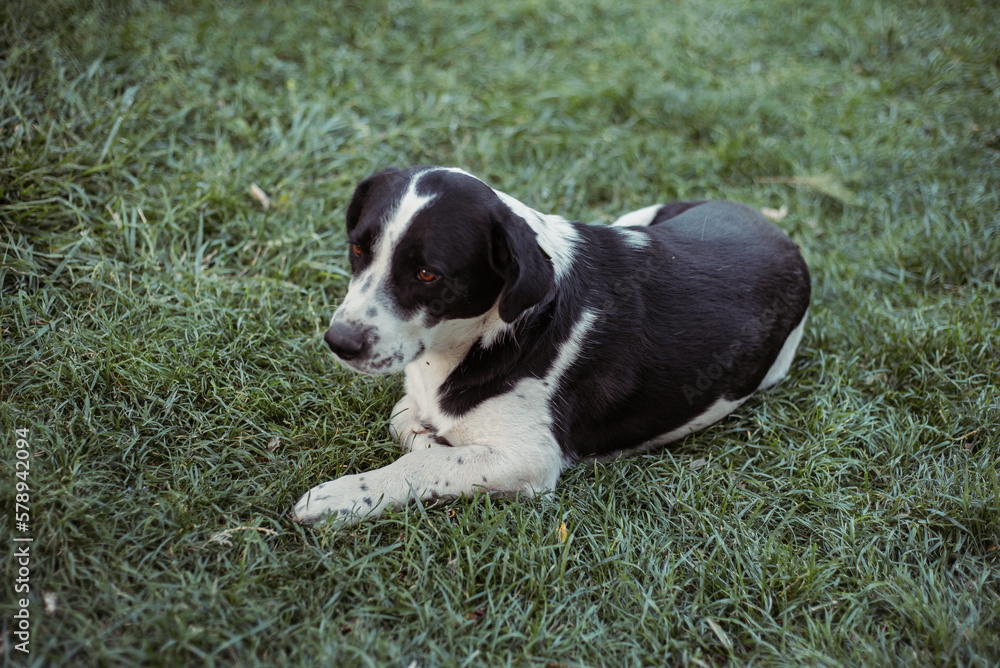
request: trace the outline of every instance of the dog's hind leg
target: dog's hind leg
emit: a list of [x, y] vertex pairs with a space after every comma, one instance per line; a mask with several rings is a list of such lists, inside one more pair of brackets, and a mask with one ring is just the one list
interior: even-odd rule
[[802, 338], [806, 319], [805, 314], [800, 323], [789, 335], [786, 339], [776, 359], [758, 388], [758, 390], [764, 390], [774, 386], [787, 375], [799, 344]]

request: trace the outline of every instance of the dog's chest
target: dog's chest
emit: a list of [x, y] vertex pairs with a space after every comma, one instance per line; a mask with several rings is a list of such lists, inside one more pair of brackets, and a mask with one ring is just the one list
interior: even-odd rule
[[456, 419], [445, 414], [439, 409], [438, 392], [441, 386], [460, 361], [450, 355], [442, 355], [428, 353], [407, 366], [405, 372], [405, 388], [407, 393], [415, 402], [420, 412], [420, 421], [430, 425], [439, 433], [447, 432], [453, 427]]

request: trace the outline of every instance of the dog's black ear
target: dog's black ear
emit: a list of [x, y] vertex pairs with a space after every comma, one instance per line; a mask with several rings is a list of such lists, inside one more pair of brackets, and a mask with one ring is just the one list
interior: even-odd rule
[[507, 323], [513, 322], [528, 308], [538, 305], [552, 293], [555, 282], [554, 270], [551, 262], [539, 246], [536, 234], [522, 217], [518, 216], [505, 205], [499, 205], [492, 230], [490, 262], [493, 269], [504, 278], [504, 286], [499, 303], [499, 316]]
[[373, 193], [381, 186], [390, 181], [393, 176], [401, 171], [397, 168], [389, 167], [375, 173], [362, 181], [356, 188], [347, 209], [346, 218], [346, 228], [349, 233], [357, 226], [363, 209]]

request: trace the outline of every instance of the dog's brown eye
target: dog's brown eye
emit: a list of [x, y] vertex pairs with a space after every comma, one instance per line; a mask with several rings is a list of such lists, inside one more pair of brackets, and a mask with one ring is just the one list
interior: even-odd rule
[[420, 269], [417, 273], [417, 278], [424, 282], [430, 282], [436, 279], [437, 277], [434, 273], [426, 269]]
[[357, 257], [362, 257], [363, 252], [359, 244], [355, 243], [351, 246], [352, 253]]

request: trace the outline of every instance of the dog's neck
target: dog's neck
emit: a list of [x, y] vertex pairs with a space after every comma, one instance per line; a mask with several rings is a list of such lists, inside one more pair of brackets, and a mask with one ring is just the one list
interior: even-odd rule
[[504, 322], [499, 315], [499, 297], [490, 310], [481, 316], [466, 319], [442, 321], [437, 327], [431, 344], [425, 352], [406, 367], [406, 375], [421, 384], [426, 390], [435, 389], [441, 385], [450, 374], [462, 361], [477, 341], [484, 347], [488, 347], [507, 334], [512, 328], [512, 324]]

